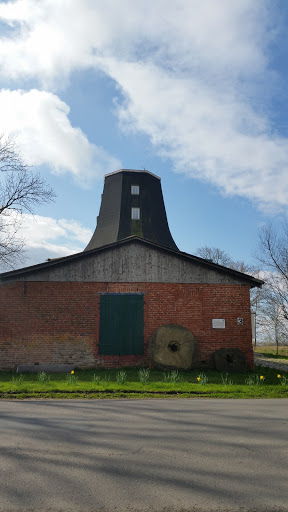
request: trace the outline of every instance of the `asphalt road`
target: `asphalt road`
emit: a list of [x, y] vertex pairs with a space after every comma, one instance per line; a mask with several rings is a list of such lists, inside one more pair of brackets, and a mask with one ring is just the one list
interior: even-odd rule
[[288, 511], [288, 400], [215, 400], [168, 399], [164, 400], [30, 401], [0, 401], [0, 511], [42, 512], [143, 511], [241, 511]]

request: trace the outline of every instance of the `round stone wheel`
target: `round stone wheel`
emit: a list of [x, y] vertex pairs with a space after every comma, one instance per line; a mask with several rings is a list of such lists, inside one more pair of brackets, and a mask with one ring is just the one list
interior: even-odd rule
[[247, 363], [246, 358], [243, 352], [238, 348], [222, 348], [214, 352], [214, 361], [216, 369], [221, 372], [244, 372], [247, 368]]
[[194, 366], [197, 353], [197, 342], [191, 331], [180, 325], [168, 324], [160, 327], [154, 332], [150, 340], [149, 351], [150, 356], [155, 366], [161, 369], [171, 369], [188, 370]]

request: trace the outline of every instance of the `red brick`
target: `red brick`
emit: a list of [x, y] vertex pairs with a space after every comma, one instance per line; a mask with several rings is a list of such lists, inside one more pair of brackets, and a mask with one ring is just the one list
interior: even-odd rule
[[[214, 351], [222, 347], [238, 347], [245, 353], [249, 366], [253, 368], [253, 357], [250, 312], [249, 285], [229, 285], [146, 283], [112, 283], [108, 283], [46, 282], [28, 282], [25, 291], [22, 283], [14, 283], [0, 287], [0, 368], [12, 368], [20, 364], [45, 363], [62, 363], [71, 362], [82, 367], [105, 366], [109, 367], [148, 364], [148, 350], [150, 337], [157, 328], [168, 323], [180, 324], [191, 330], [198, 342], [199, 353], [198, 362], [204, 361], [209, 365]], [[144, 292], [144, 356], [98, 356], [100, 300], [100, 292], [107, 291], [114, 293]], [[212, 329], [212, 318], [226, 318], [226, 330]], [[244, 326], [237, 326], [237, 317], [244, 317]]]

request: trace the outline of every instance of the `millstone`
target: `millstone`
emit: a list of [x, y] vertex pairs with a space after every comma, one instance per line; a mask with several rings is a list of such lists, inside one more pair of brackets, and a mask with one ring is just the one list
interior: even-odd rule
[[180, 325], [168, 324], [160, 327], [154, 332], [150, 340], [149, 351], [150, 356], [155, 366], [161, 369], [181, 369], [186, 370], [191, 368], [194, 366], [197, 353], [197, 342], [191, 331]]
[[243, 352], [238, 348], [222, 348], [216, 351], [213, 354], [215, 366], [217, 370], [223, 372], [223, 371], [230, 372], [244, 372], [247, 368], [247, 363], [246, 358]]

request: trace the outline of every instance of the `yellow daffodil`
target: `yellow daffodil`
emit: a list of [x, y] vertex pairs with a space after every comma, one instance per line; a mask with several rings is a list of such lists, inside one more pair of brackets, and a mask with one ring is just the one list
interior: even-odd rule
[[260, 380], [264, 380], [264, 376], [261, 375], [260, 378]]
[[199, 382], [200, 381], [200, 377], [197, 377], [197, 381]]
[[281, 378], [281, 375], [279, 374], [278, 373], [277, 378]]
[[74, 374], [74, 370], [72, 370], [71, 373], [72, 376]]

